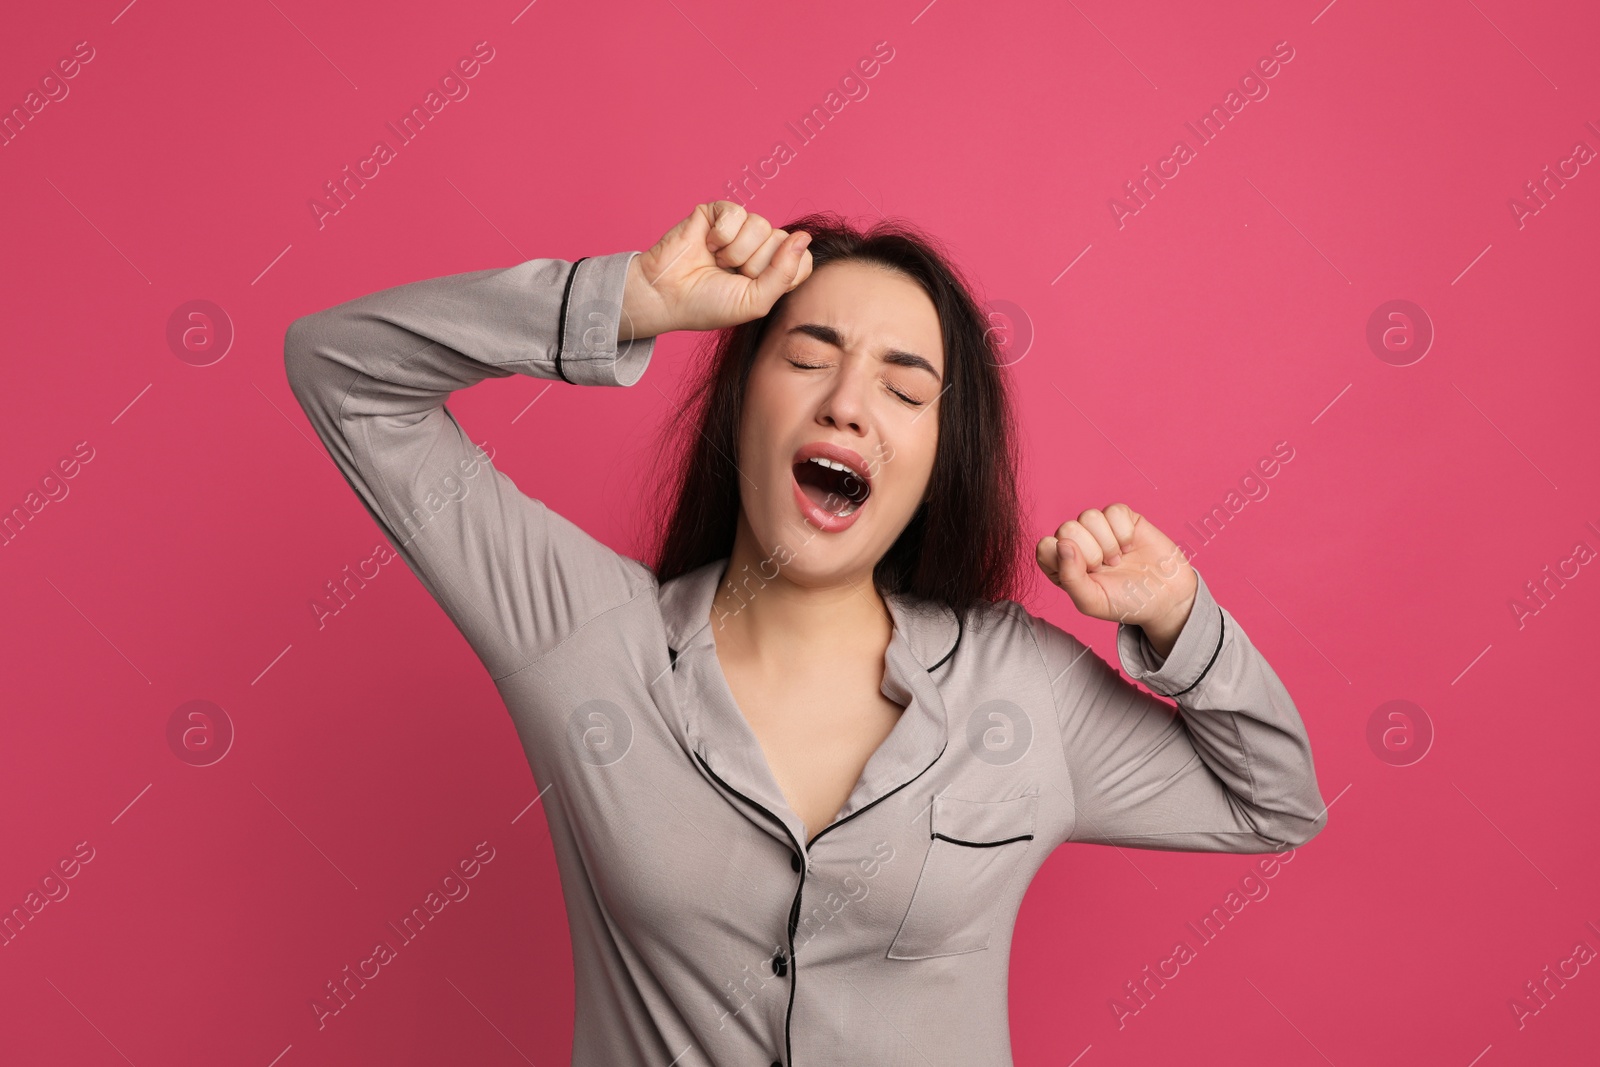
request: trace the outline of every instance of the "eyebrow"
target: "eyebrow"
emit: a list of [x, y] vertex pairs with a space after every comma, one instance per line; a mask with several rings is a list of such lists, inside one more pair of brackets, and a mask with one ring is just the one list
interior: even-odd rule
[[[922, 369], [933, 375], [936, 381], [942, 380], [941, 376], [929, 360], [919, 355], [896, 349], [890, 349], [881, 356], [885, 362], [901, 366]], [[842, 350], [845, 346], [841, 335], [837, 329], [828, 325], [812, 323], [802, 323], [790, 328], [787, 333], [802, 333]]]

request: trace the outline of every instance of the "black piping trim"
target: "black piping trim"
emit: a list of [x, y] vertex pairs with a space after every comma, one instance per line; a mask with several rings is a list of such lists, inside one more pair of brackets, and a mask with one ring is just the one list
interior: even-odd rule
[[975, 842], [954, 838], [934, 831], [931, 836], [934, 839], [942, 840], [954, 844], [972, 847], [992, 847], [1020, 841], [1031, 840], [1035, 838], [1033, 834], [1022, 835], [998, 841], [986, 842]]
[[[785, 1022], [785, 1066], [792, 1067], [792, 1045], [791, 1030], [793, 1006], [798, 975], [798, 961], [795, 954], [794, 935], [797, 929], [806, 868], [802, 867], [796, 893], [791, 905], [788, 929], [788, 951], [790, 971], [789, 981], [790, 993]], [[846, 817], [829, 824], [811, 838], [807, 845], [813, 844], [828, 832], [864, 813], [916, 781], [937, 763], [948, 747], [948, 738], [940, 751], [928, 765], [909, 780]], [[697, 751], [693, 756], [711, 777], [726, 790], [760, 811], [780, 826], [793, 844], [798, 855], [802, 851], [787, 826], [776, 814], [732, 787], [713, 771]]]
[[567, 276], [558, 313], [558, 334], [554, 357], [554, 367], [559, 377], [570, 384], [576, 384], [566, 376], [562, 367], [562, 353], [565, 339], [568, 302], [578, 266], [581, 262], [590, 257], [581, 257], [572, 264]]
[[[794, 936], [797, 929], [806, 868], [802, 867], [791, 907], [787, 925], [790, 997], [786, 1010], [784, 1063], [792, 1063], [792, 1041], [790, 1033], [796, 981], [798, 974], [798, 962], [795, 955]], [[696, 751], [694, 757], [704, 770], [723, 788], [761, 812], [780, 826], [793, 845], [796, 855], [802, 855], [803, 851], [786, 824], [773, 812], [731, 786], [717, 774]]]
[[826, 826], [810, 839], [808, 845], [813, 844], [825, 834], [835, 828], [846, 823], [869, 810], [918, 779], [929, 769], [934, 765], [943, 754], [948, 745], [948, 738], [944, 747], [942, 746], [940, 752], [929, 765], [911, 779], [849, 815]]
[[955, 643], [949, 651], [936, 663], [927, 669], [929, 673], [931, 673], [950, 659], [955, 652], [961, 642], [964, 631], [964, 624], [962, 619], [958, 614], [957, 618], [958, 628], [958, 635]]
[[1200, 682], [1207, 674], [1220, 653], [1225, 635], [1225, 617], [1219, 604], [1218, 606], [1220, 626], [1218, 644], [1206, 666], [1196, 680], [1188, 686], [1170, 695], [1175, 697], [1187, 692]]

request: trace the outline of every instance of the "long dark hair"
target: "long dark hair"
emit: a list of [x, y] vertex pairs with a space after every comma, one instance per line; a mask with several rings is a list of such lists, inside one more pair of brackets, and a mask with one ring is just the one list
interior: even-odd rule
[[[873, 570], [879, 595], [894, 593], [944, 603], [964, 619], [974, 606], [1018, 597], [1023, 584], [1016, 429], [999, 350], [969, 284], [938, 242], [902, 220], [884, 219], [863, 232], [833, 212], [816, 212], [780, 227], [809, 233], [814, 273], [830, 263], [852, 260], [885, 266], [920, 284], [934, 303], [944, 343], [946, 392], [940, 398], [937, 448], [927, 497]], [[657, 527], [654, 570], [661, 583], [732, 553], [741, 500], [734, 458], [747, 378], [770, 321], [777, 318], [788, 293], [764, 317], [710, 334], [698, 350], [699, 367], [683, 414], [668, 421], [660, 455], [677, 457], [677, 463], [662, 467], [671, 507], [652, 510], [668, 517]]]

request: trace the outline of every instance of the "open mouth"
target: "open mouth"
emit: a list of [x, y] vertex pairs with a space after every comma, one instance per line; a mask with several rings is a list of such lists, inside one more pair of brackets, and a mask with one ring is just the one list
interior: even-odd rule
[[853, 514], [864, 505], [871, 493], [871, 486], [865, 474], [848, 464], [826, 456], [814, 455], [798, 461], [793, 466], [794, 478], [801, 490], [812, 503], [829, 514], [841, 518]]

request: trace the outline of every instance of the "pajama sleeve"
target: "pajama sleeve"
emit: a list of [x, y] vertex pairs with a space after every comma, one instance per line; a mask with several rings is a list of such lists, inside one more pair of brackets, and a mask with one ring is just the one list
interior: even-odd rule
[[630, 386], [640, 379], [653, 352], [654, 337], [616, 342], [627, 268], [636, 251], [569, 261], [542, 257], [508, 267], [440, 277], [384, 289], [297, 319], [286, 330], [284, 352], [288, 384], [335, 464], [423, 586], [446, 612], [496, 681], [526, 666], [597, 614], [630, 598], [649, 581], [644, 565], [618, 554], [524, 492], [473, 443], [445, 404], [451, 393], [489, 378], [517, 374], [584, 385]]
[[1118, 623], [1117, 646], [1122, 667], [1133, 680], [1176, 702], [1176, 709], [1125, 679], [1093, 650], [1050, 622], [1035, 618], [1032, 624], [1050, 675], [1076, 817], [1068, 840], [1152, 849], [1254, 853], [1301, 845], [1323, 829], [1328, 815], [1317, 784], [1307, 730], [1281, 681], [1232, 616], [1216, 602], [1199, 571], [1193, 608], [1168, 657], [1161, 659], [1138, 626]]

